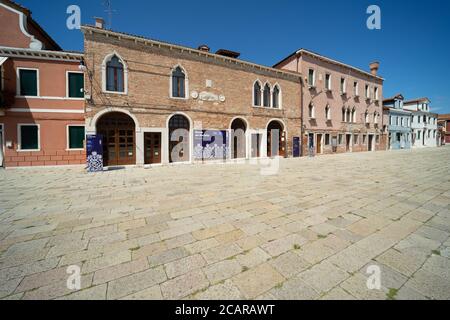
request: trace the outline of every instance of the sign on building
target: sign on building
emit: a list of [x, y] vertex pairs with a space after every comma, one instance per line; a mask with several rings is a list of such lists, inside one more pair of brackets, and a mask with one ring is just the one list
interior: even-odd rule
[[87, 135], [86, 140], [87, 162], [87, 172], [96, 172], [103, 171], [103, 150], [102, 135]]

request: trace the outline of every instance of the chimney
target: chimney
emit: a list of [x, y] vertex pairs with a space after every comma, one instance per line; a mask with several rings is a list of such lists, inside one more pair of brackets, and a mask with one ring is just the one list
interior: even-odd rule
[[370, 71], [372, 75], [377, 76], [378, 71], [379, 69], [380, 63], [376, 61], [371, 63], [370, 64]]
[[100, 17], [95, 17], [95, 27], [102, 29], [104, 29], [104, 19]]
[[198, 48], [198, 50], [206, 52], [210, 52], [210, 48], [206, 45], [200, 45]]

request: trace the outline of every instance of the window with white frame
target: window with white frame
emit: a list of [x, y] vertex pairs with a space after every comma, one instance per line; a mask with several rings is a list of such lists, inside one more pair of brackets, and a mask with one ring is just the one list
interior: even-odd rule
[[355, 96], [359, 96], [359, 85], [357, 81], [355, 81], [353, 87], [353, 91], [355, 92], [353, 92]]
[[346, 92], [346, 80], [345, 78], [341, 78], [340, 85], [340, 90], [341, 94], [345, 94]]
[[330, 145], [330, 134], [328, 133], [326, 133], [324, 137], [324, 143], [326, 146]]
[[370, 89], [369, 85], [365, 85], [365, 95], [366, 99], [369, 99], [370, 97]]
[[124, 65], [120, 58], [116, 55], [112, 55], [106, 63], [106, 91], [111, 92], [116, 92], [121, 93], [125, 92], [125, 80]]
[[18, 151], [40, 151], [40, 129], [38, 124], [18, 124]]
[[309, 69], [308, 74], [308, 83], [310, 87], [315, 87], [315, 83], [316, 79], [315, 78], [315, 70], [313, 69]]
[[18, 92], [20, 96], [39, 96], [39, 69], [21, 68], [17, 68], [18, 82]]
[[67, 97], [72, 98], [84, 98], [84, 74], [81, 72], [69, 72], [71, 71], [67, 72]]
[[352, 110], [352, 118], [351, 122], [356, 123], [356, 110], [355, 106]]
[[329, 121], [331, 120], [331, 109], [329, 105], [328, 104], [325, 108], [325, 110], [326, 120]]
[[253, 94], [253, 102], [254, 106], [261, 106], [261, 94], [262, 90], [261, 85], [258, 80], [254, 83]]
[[313, 104], [310, 104], [308, 109], [309, 113], [309, 118], [311, 119], [315, 119], [315, 109]]
[[326, 88], [329, 92], [331, 89], [331, 74], [328, 74], [328, 72], [325, 76], [325, 90]]
[[269, 83], [264, 86], [263, 97], [263, 106], [266, 107], [270, 107], [271, 91]]
[[84, 125], [68, 125], [67, 128], [67, 149], [71, 150], [74, 149], [84, 149], [85, 133], [85, 129]]
[[374, 90], [374, 96], [375, 100], [378, 100], [379, 98], [379, 91], [378, 87], [375, 87]]
[[376, 111], [374, 114], [374, 124], [378, 124], [378, 114]]
[[346, 110], [344, 106], [342, 109], [342, 122], [346, 122]]
[[172, 72], [171, 76], [172, 90], [171, 95], [172, 93], [172, 98], [186, 98], [187, 96], [186, 91], [186, 74], [184, 70], [179, 66], [177, 66]]
[[273, 89], [272, 96], [272, 107], [275, 108], [280, 108], [280, 89], [278, 85], [275, 85]]
[[365, 122], [367, 125], [370, 121], [369, 116], [369, 114], [366, 110], [365, 115]]

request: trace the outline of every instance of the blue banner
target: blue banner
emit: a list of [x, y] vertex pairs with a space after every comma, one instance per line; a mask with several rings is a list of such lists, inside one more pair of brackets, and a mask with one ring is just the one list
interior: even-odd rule
[[229, 132], [225, 130], [194, 130], [194, 160], [226, 160], [229, 156]]
[[87, 162], [87, 172], [96, 172], [103, 171], [103, 150], [102, 135], [87, 135], [86, 138]]

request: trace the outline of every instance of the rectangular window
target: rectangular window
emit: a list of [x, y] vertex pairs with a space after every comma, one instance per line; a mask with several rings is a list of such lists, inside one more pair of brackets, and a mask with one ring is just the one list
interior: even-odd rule
[[34, 124], [21, 124], [23, 125], [19, 125], [19, 150], [39, 150], [40, 148], [39, 137], [39, 126]]
[[309, 69], [308, 78], [308, 84], [311, 86], [315, 86], [315, 71], [313, 69]]
[[339, 146], [340, 145], [344, 144], [343, 143], [343, 134], [339, 134], [338, 139]]
[[330, 74], [326, 74], [325, 77], [325, 87], [327, 90], [331, 90], [331, 76]]
[[342, 94], [346, 93], [346, 83], [345, 78], [341, 78], [340, 87], [341, 92]]
[[353, 141], [354, 139], [353, 144], [356, 145], [358, 144], [358, 137], [360, 137], [356, 134], [354, 135], [353, 136]]
[[19, 88], [20, 96], [38, 96], [38, 72], [37, 70], [25, 69], [19, 69]]
[[330, 134], [325, 134], [325, 144], [326, 146], [330, 145]]
[[80, 125], [69, 125], [67, 130], [68, 134], [68, 149], [83, 149], [84, 147], [85, 134], [85, 130], [84, 126]]
[[83, 73], [73, 72], [68, 72], [67, 77], [67, 84], [68, 88], [67, 91], [68, 97], [73, 98], [83, 98], [84, 96], [84, 77]]
[[379, 96], [378, 89], [378, 87], [375, 87], [374, 92], [375, 100], [378, 100]]
[[363, 138], [363, 139], [362, 143], [365, 144], [366, 144], [366, 136], [364, 133]]
[[359, 96], [359, 89], [358, 82], [354, 82], [354, 94], [355, 96]]
[[365, 95], [368, 100], [370, 97], [370, 89], [369, 85], [366, 85], [365, 88]]

